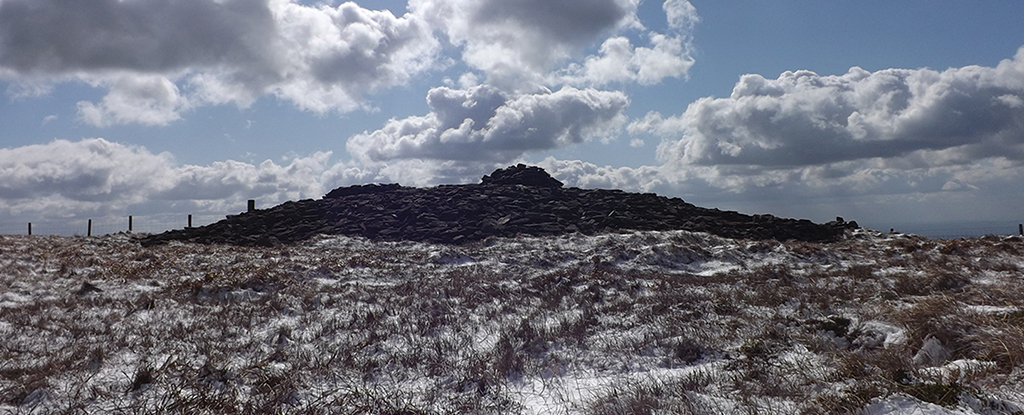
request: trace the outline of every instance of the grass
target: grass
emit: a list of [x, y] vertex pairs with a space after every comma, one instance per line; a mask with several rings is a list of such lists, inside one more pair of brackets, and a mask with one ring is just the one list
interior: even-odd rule
[[[859, 233], [835, 244], [735, 241], [689, 232], [641, 232], [592, 236], [490, 240], [458, 247], [327, 237], [292, 247], [252, 248], [180, 244], [141, 248], [134, 237], [122, 234], [98, 238], [0, 237], [0, 356], [0, 411], [15, 413], [145, 413], [373, 413], [378, 414], [533, 413], [632, 414], [679, 413], [852, 413], [896, 396], [977, 413], [1020, 413], [1024, 402], [1024, 283], [1020, 271], [1024, 241], [1016, 237], [933, 240], [908, 236]], [[942, 360], [925, 362], [921, 349], [937, 342]]]

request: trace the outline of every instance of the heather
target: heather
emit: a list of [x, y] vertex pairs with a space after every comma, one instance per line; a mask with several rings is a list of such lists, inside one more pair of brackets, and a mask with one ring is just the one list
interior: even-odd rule
[[176, 242], [142, 248], [138, 236], [124, 233], [100, 237], [0, 236], [0, 410], [12, 413], [360, 413], [395, 414], [510, 413], [631, 414], [679, 413], [710, 414], [870, 413], [983, 414], [1021, 413], [1024, 407], [1024, 240], [1016, 236], [939, 240], [860, 229], [833, 243], [735, 239], [688, 231], [640, 231], [536, 237], [491, 238], [460, 245], [379, 241], [347, 236], [319, 236], [296, 244], [261, 247]]

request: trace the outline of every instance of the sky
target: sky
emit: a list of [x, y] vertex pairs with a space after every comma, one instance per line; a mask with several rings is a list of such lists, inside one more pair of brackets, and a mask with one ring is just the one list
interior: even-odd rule
[[244, 210], [249, 198], [264, 208], [290, 200], [318, 198], [339, 186], [377, 182], [419, 186], [476, 182], [494, 169], [518, 163], [539, 165], [568, 186], [653, 192], [708, 207], [827, 221], [840, 216], [882, 229], [893, 223], [1024, 220], [1024, 23], [1024, 2], [1009, 0], [978, 2], [935, 0], [832, 2], [797, 0], [664, 0], [390, 0], [355, 3], [265, 0], [0, 0], [0, 209], [0, 224], [166, 214], [230, 214]]

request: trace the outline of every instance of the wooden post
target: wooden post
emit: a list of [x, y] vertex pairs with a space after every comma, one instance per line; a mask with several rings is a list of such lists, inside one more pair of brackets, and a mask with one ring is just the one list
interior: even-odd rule
[[188, 217], [188, 227], [191, 228], [193, 227], [193, 220], [192, 214], [189, 214]]
[[1024, 224], [1020, 224], [1018, 225], [1019, 235], [1024, 236]]
[[28, 224], [28, 235], [31, 236], [32, 234], [32, 224], [30, 221]]
[[88, 237], [91, 237], [92, 231], [92, 219], [89, 219], [88, 221], [87, 234]]
[[251, 200], [248, 200], [247, 210], [248, 212], [252, 212], [255, 211], [255, 200], [249, 199]]
[[132, 233], [133, 229], [133, 216], [129, 215], [128, 220], [128, 232], [131, 233]]

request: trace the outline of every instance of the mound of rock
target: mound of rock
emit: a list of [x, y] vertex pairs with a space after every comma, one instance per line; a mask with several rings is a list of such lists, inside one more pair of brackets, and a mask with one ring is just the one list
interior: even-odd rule
[[527, 166], [520, 164], [504, 169], [499, 169], [489, 175], [483, 176], [481, 180], [482, 184], [487, 185], [519, 185], [541, 187], [562, 187], [563, 183], [552, 177], [540, 167], [534, 166]]
[[319, 234], [357, 235], [380, 240], [404, 240], [456, 244], [496, 237], [557, 235], [578, 232], [586, 234], [622, 230], [685, 230], [706, 232], [724, 237], [738, 238], [814, 241], [832, 241], [841, 237], [846, 229], [857, 228], [857, 223], [839, 220], [818, 225], [808, 220], [783, 219], [770, 215], [749, 215], [694, 206], [678, 198], [669, 198], [649, 193], [631, 193], [616, 190], [567, 188], [538, 167], [516, 165], [484, 176], [481, 184], [459, 185], [444, 185], [428, 188], [414, 188], [393, 184], [359, 185], [335, 189], [320, 199], [287, 202], [272, 208], [229, 216], [224, 220], [207, 226], [170, 231], [145, 237], [141, 242], [146, 246], [177, 240], [194, 242], [268, 246], [305, 240]]

